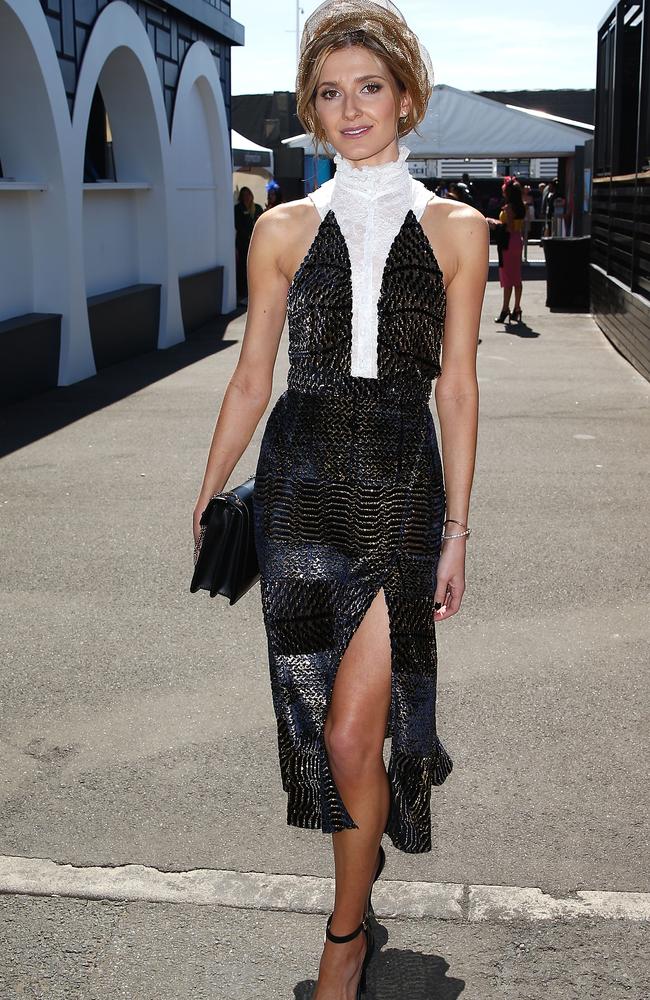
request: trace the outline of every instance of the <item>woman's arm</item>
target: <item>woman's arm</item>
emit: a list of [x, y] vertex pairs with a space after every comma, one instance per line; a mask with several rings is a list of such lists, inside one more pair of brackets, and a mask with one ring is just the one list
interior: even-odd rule
[[223, 398], [209, 450], [205, 472], [194, 512], [193, 524], [195, 542], [199, 536], [199, 519], [212, 495], [223, 490], [228, 479], [248, 445], [271, 396], [275, 362], [286, 315], [288, 282], [278, 265], [281, 248], [285, 245], [287, 236], [286, 207], [278, 206], [279, 212], [271, 210], [260, 217], [255, 224], [248, 254], [248, 313], [237, 366], [230, 378]]
[[[476, 356], [481, 313], [489, 267], [489, 225], [479, 211], [467, 206], [449, 216], [447, 227], [456, 248], [457, 269], [447, 288], [447, 303], [441, 368], [442, 373], [435, 382], [435, 398], [441, 433], [442, 454], [447, 505], [446, 516], [467, 525], [474, 470], [477, 439], [479, 394], [476, 373]], [[435, 601], [446, 607], [436, 613], [436, 620], [447, 618], [458, 611], [465, 588], [466, 536], [443, 541], [438, 568]], [[450, 522], [445, 525], [445, 535], [464, 531], [460, 525]]]

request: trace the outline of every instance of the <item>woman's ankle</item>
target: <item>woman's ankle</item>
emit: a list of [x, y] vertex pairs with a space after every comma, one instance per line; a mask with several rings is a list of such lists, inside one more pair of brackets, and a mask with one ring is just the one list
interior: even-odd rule
[[[339, 913], [335, 908], [332, 912], [331, 920], [329, 924], [329, 928], [332, 933], [338, 936], [347, 935], [352, 933], [357, 930], [364, 920], [365, 912], [357, 913], [353, 911], [341, 909]], [[357, 937], [363, 937], [363, 931], [359, 930]]]

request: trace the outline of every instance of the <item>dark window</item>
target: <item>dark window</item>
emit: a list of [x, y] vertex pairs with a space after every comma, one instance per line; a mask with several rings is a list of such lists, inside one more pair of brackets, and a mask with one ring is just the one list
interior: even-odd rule
[[90, 114], [86, 142], [84, 166], [84, 182], [88, 183], [106, 180], [116, 181], [116, 176], [110, 123], [99, 86], [94, 93]]
[[615, 13], [599, 31], [597, 59], [597, 83], [595, 99], [596, 113], [595, 133], [596, 137], [595, 170], [596, 175], [608, 174], [612, 172], [611, 144], [612, 88], [614, 73], [614, 58], [616, 18]]
[[640, 96], [639, 139], [638, 167], [640, 171], [650, 171], [650, 7], [646, 1], [646, 9], [644, 13], [643, 41], [642, 42], [643, 50], [641, 54], [642, 70], [642, 76]]
[[[595, 151], [595, 176], [617, 175], [637, 172], [637, 141], [639, 137], [639, 116], [641, 81], [644, 0], [622, 0], [598, 30]], [[644, 120], [648, 117], [647, 103], [642, 106]], [[639, 160], [647, 155], [647, 147], [643, 153], [639, 150]], [[640, 134], [647, 133], [647, 123], [645, 121]]]
[[624, 14], [623, 28], [621, 80], [622, 96], [620, 108], [621, 112], [621, 123], [618, 146], [618, 162], [617, 173], [635, 173], [637, 168], [636, 158], [637, 152], [638, 119], [641, 60], [641, 44], [643, 13], [643, 0], [641, 2], [633, 2], [628, 4]]

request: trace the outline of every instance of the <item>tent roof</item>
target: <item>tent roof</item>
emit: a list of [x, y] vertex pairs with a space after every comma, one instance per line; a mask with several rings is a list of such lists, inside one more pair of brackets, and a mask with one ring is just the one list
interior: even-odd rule
[[235, 130], [231, 128], [231, 148], [240, 150], [260, 152], [270, 152], [270, 148], [262, 146], [243, 136]]
[[[575, 146], [584, 144], [591, 136], [589, 131], [546, 119], [528, 111], [511, 108], [499, 102], [444, 84], [438, 84], [434, 88], [424, 121], [418, 127], [420, 135], [413, 131], [404, 138], [413, 158], [473, 158], [537, 157], [548, 158], [573, 154]], [[310, 135], [284, 140], [287, 145], [313, 151]]]
[[559, 120], [571, 120], [575, 122], [595, 124], [595, 88], [591, 88], [578, 88], [503, 90], [494, 90], [483, 88], [470, 88], [478, 95], [513, 107], [546, 112], [552, 116], [559, 116]]
[[505, 106], [515, 110], [519, 110], [546, 120], [568, 125], [572, 126], [580, 130], [584, 130], [593, 135], [596, 127], [592, 124], [551, 114], [538, 109], [527, 108], [523, 106], [503, 102]]
[[260, 171], [266, 175], [272, 174], [274, 167], [274, 155], [272, 150], [259, 145], [231, 129], [232, 164], [234, 170], [242, 169], [259, 173]]

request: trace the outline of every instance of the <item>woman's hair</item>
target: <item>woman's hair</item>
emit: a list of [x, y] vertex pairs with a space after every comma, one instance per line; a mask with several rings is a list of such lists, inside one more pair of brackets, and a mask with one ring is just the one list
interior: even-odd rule
[[503, 186], [504, 196], [507, 202], [512, 206], [515, 218], [525, 218], [526, 210], [523, 201], [521, 186], [515, 179], [508, 179]]
[[238, 202], [241, 204], [244, 200], [244, 195], [247, 193], [254, 197], [251, 189], [247, 186], [243, 186], [239, 191]]
[[320, 22], [301, 54], [296, 80], [296, 95], [297, 115], [308, 132], [312, 133], [317, 142], [325, 143], [327, 139], [314, 107], [318, 82], [324, 62], [333, 51], [356, 45], [364, 45], [384, 62], [394, 78], [400, 91], [409, 93], [412, 103], [410, 111], [397, 121], [397, 134], [399, 138], [413, 130], [424, 119], [432, 90], [432, 84], [420, 52], [418, 39], [405, 22], [391, 11], [367, 0], [340, 0]]

